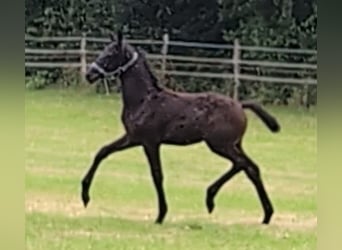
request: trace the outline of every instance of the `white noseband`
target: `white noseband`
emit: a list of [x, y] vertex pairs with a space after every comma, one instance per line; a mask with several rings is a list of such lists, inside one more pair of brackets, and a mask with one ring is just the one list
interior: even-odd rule
[[109, 77], [115, 75], [123, 73], [133, 65], [134, 65], [138, 58], [138, 53], [136, 52], [134, 52], [132, 58], [125, 64], [121, 66], [110, 72], [107, 71], [95, 62], [91, 63], [90, 68], [90, 69], [94, 69], [105, 77]]

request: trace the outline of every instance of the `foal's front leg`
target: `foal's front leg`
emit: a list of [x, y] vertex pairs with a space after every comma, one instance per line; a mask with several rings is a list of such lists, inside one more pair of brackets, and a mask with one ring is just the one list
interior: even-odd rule
[[155, 223], [162, 224], [163, 221], [167, 213], [168, 208], [167, 205], [163, 188], [163, 175], [160, 158], [160, 145], [144, 145], [144, 150], [150, 166], [151, 173], [158, 197], [159, 211], [157, 218], [156, 217]]
[[89, 190], [94, 176], [97, 169], [102, 160], [109, 156], [112, 153], [136, 146], [139, 144], [132, 142], [128, 136], [126, 135], [125, 135], [120, 138], [109, 144], [102, 147], [97, 153], [90, 168], [85, 176], [82, 181], [82, 200], [85, 207], [86, 207], [90, 200], [89, 194]]

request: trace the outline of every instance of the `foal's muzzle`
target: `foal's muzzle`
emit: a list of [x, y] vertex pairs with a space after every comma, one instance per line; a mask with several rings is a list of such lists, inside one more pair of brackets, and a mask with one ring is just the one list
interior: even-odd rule
[[85, 76], [87, 81], [91, 84], [95, 82], [99, 79], [105, 77], [102, 74], [95, 69], [91, 67], [90, 67], [86, 73], [86, 75]]

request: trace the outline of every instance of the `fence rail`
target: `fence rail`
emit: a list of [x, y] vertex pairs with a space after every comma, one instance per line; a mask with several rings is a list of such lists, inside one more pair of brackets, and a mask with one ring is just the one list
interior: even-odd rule
[[[291, 68], [304, 69], [317, 69], [317, 65], [313, 64], [298, 63], [294, 63], [274, 62], [270, 61], [250, 60], [237, 60], [238, 64], [243, 65], [259, 66], [270, 67]], [[198, 57], [188, 56], [170, 55], [166, 55], [166, 60], [172, 60], [179, 61], [204, 63], [227, 64], [232, 64], [234, 59], [226, 59], [211, 57]], [[26, 48], [25, 51], [26, 54], [55, 54], [69, 55], [80, 54], [82, 50], [76, 49], [32, 49]], [[153, 54], [148, 54], [147, 57], [149, 59], [163, 59], [163, 55]], [[86, 54], [91, 55], [97, 55], [102, 51], [98, 50], [94, 51], [90, 50], [91, 51], [86, 51]]]
[[[175, 76], [186, 76], [208, 78], [233, 79], [235, 84], [234, 89], [234, 97], [238, 99], [239, 86], [241, 80], [248, 81], [276, 83], [288, 84], [313, 85], [317, 85], [317, 79], [306, 77], [299, 78], [270, 76], [263, 76], [256, 74], [251, 74], [241, 73], [240, 70], [245, 66], [255, 67], [256, 69], [265, 68], [268, 70], [275, 69], [291, 69], [292, 71], [311, 70], [317, 70], [317, 64], [285, 62], [279, 62], [264, 60], [253, 60], [241, 59], [241, 53], [247, 52], [272, 53], [286, 53], [298, 55], [317, 56], [316, 50], [248, 46], [240, 45], [238, 40], [235, 40], [234, 44], [222, 44], [191, 42], [175, 41], [170, 40], [166, 33], [162, 40], [127, 40], [130, 44], [147, 45], [161, 45], [160, 54], [154, 53], [147, 53], [147, 59], [152, 60], [156, 60], [160, 62], [160, 69], [156, 70], [161, 74], [162, 78], [166, 75]], [[26, 60], [25, 63], [25, 68], [78, 68], [83, 79], [88, 63], [87, 56], [97, 56], [101, 51], [86, 48], [89, 43], [106, 43], [111, 40], [103, 38], [81, 36], [69, 37], [34, 37], [25, 35], [25, 42], [38, 42], [43, 43], [54, 42], [61, 43], [75, 42], [79, 43], [79, 49], [43, 49], [26, 46], [25, 51]], [[232, 50], [232, 57], [228, 58], [220, 57], [201, 57], [178, 55], [173, 55], [169, 53], [169, 48], [173, 46], [201, 49], [207, 49]], [[196, 65], [208, 67], [210, 64], [213, 68], [218, 65], [230, 66], [233, 70], [232, 73], [226, 72], [219, 73], [213, 72], [198, 72], [182, 70], [168, 69], [167, 65], [171, 65], [173, 61], [180, 62], [185, 68], [188, 62], [188, 67]], [[55, 55], [64, 56], [79, 56], [79, 62], [67, 62], [37, 61], [33, 60], [34, 55], [38, 58], [44, 56], [44, 58]]]
[[[307, 49], [295, 49], [275, 47], [270, 47], [248, 46], [240, 46], [240, 50], [251, 51], [257, 51], [281, 53], [307, 54], [316, 55], [318, 51]], [[190, 47], [195, 48], [226, 49], [233, 49], [235, 45], [227, 44], [207, 43], [193, 42], [173, 41], [169, 41], [169, 45], [171, 46]], [[25, 41], [46, 42], [79, 42], [83, 39], [81, 36], [65, 37], [36, 37], [25, 35]], [[165, 43], [161, 40], [152, 40], [148, 39], [144, 40], [128, 39], [127, 42], [134, 44], [162, 45]], [[90, 37], [86, 37], [87, 42], [107, 43], [111, 40], [107, 38]]]

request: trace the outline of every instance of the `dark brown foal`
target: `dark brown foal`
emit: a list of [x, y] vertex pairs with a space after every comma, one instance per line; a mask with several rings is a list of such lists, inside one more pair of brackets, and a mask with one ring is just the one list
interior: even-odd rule
[[204, 141], [213, 152], [233, 162], [233, 167], [208, 187], [206, 201], [207, 208], [210, 213], [214, 210], [214, 199], [220, 188], [240, 171], [244, 171], [255, 187], [263, 207], [264, 213], [263, 223], [269, 223], [273, 212], [273, 208], [264, 186], [258, 166], [246, 155], [242, 148], [242, 141], [247, 125], [247, 120], [244, 109], [250, 109], [259, 117], [272, 132], [278, 132], [280, 127], [276, 120], [258, 104], [251, 102], [238, 102], [226, 96], [215, 93], [187, 93], [175, 92], [159, 86], [156, 78], [150, 70], [143, 53], [128, 44], [123, 43], [121, 33], [119, 33], [117, 41], [112, 35], [112, 41], [91, 65], [86, 76], [90, 84], [102, 77], [117, 75], [121, 78], [123, 103], [122, 120], [126, 133], [120, 138], [100, 149], [96, 155], [90, 168], [82, 181], [82, 199], [85, 206], [90, 202], [89, 190], [96, 171], [101, 161], [111, 154], [120, 151], [137, 146], [142, 146], [149, 164], [158, 199], [159, 213], [156, 219], [156, 223], [162, 223], [167, 213], [167, 205], [163, 185], [163, 175], [159, 149], [162, 144], [181, 145], [188, 145]]

